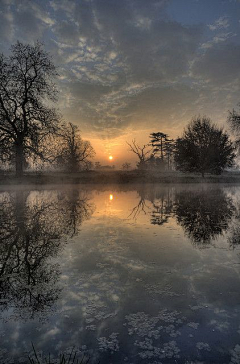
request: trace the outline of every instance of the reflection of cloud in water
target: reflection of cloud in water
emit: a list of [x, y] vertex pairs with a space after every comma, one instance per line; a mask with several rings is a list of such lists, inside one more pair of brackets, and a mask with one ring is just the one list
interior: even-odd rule
[[[232, 198], [225, 193], [221, 188], [210, 187], [210, 188], [202, 187], [176, 190], [178, 189], [172, 187], [168, 188], [152, 188], [149, 190], [142, 187], [139, 191], [139, 199], [138, 203], [132, 210], [129, 216], [131, 218], [137, 219], [140, 214], [149, 215], [151, 224], [160, 226], [169, 223], [171, 217], [175, 217], [178, 224], [183, 227], [186, 234], [191, 240], [195, 246], [202, 248], [207, 246], [227, 229], [235, 211], [235, 209]], [[235, 246], [239, 238], [236, 230], [235, 239], [234, 236], [232, 242]]]
[[51, 262], [52, 258], [59, 254], [63, 246], [62, 238], [76, 233], [83, 220], [90, 217], [90, 208], [85, 197], [76, 194], [73, 190], [64, 193], [64, 197], [55, 192], [45, 193], [30, 193], [23, 191], [1, 194], [1, 223], [0, 232], [1, 236], [0, 255], [0, 310], [5, 311], [10, 306], [15, 309], [14, 315], [26, 318], [27, 316], [34, 317], [38, 312], [42, 316], [44, 311], [49, 310], [53, 304], [58, 298], [60, 291], [58, 283], [60, 273], [58, 265]]
[[[182, 188], [147, 186], [138, 189], [138, 194], [134, 191], [112, 191], [93, 192], [91, 202], [86, 198], [87, 193], [76, 190], [39, 192], [30, 193], [24, 204], [28, 212], [23, 235], [37, 229], [34, 242], [30, 239], [33, 252], [42, 245], [37, 236], [42, 236], [48, 247], [56, 247], [53, 255], [49, 253], [42, 264], [45, 272], [45, 266], [57, 265], [60, 274], [57, 279], [61, 292], [55, 302], [55, 310], [41, 326], [37, 318], [18, 324], [18, 335], [14, 342], [15, 347], [27, 349], [27, 340], [34, 340], [39, 350], [50, 351], [55, 355], [59, 351], [75, 346], [80, 350], [93, 350], [95, 362], [134, 363], [168, 363], [176, 361], [182, 363], [188, 361], [190, 352], [192, 362], [227, 363], [236, 354], [237, 349], [231, 354], [238, 343], [240, 326], [238, 304], [239, 277], [235, 263], [238, 259], [236, 251], [229, 250], [229, 245], [225, 235], [221, 235], [219, 228], [226, 232], [230, 222], [232, 202], [226, 193], [219, 193], [219, 200], [208, 198], [219, 202], [219, 215], [213, 217], [206, 230], [211, 230], [208, 242], [214, 237], [215, 245], [206, 250], [195, 249], [185, 234], [187, 225], [183, 225], [177, 220], [181, 214], [184, 221], [192, 209], [193, 213], [198, 216], [197, 222], [205, 220], [210, 208], [203, 191], [193, 188], [185, 193]], [[147, 204], [149, 211], [138, 214], [136, 219], [127, 218], [131, 210], [143, 199]], [[9, 200], [9, 206], [2, 215], [6, 231], [15, 231], [15, 223], [8, 226], [6, 210], [15, 217], [14, 204]], [[9, 348], [7, 337], [12, 337], [16, 329], [11, 326], [11, 317], [9, 322], [4, 324], [5, 336], [2, 341], [2, 346]], [[152, 210], [157, 211], [159, 224], [152, 224]], [[179, 203], [185, 196], [185, 211], [179, 210]], [[32, 219], [34, 215], [33, 211], [37, 212], [38, 220]], [[198, 196], [195, 205], [193, 201], [193, 195]], [[114, 195], [114, 200], [109, 200], [110, 194]], [[214, 221], [219, 226], [213, 229]], [[44, 282], [47, 293], [47, 286], [50, 282]], [[97, 207], [93, 213], [93, 205]], [[24, 336], [25, 344], [21, 343]], [[191, 202], [190, 208], [186, 204]], [[42, 208], [47, 204], [47, 209]]]

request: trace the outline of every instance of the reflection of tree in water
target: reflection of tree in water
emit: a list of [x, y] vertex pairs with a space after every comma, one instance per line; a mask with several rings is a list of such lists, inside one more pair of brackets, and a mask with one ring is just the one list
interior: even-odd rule
[[240, 247], [240, 204], [238, 201], [236, 204], [236, 212], [234, 221], [231, 228], [230, 235], [228, 239], [230, 249], [234, 249]]
[[177, 221], [184, 229], [188, 237], [198, 246], [203, 247], [211, 243], [212, 240], [226, 231], [234, 213], [234, 206], [231, 198], [226, 195], [223, 190], [215, 188], [217, 189], [205, 189], [194, 191], [189, 190], [180, 192], [176, 195], [174, 211]]
[[141, 197], [139, 200], [138, 204], [133, 208], [129, 216], [130, 218], [137, 219], [140, 213], [144, 213], [145, 215], [149, 212], [150, 206], [148, 206], [144, 198]]
[[64, 214], [62, 214], [63, 223], [65, 227], [65, 231], [69, 236], [73, 236], [79, 232], [79, 227], [81, 226], [82, 222], [90, 218], [94, 210], [93, 206], [89, 201], [85, 193], [79, 193], [79, 191], [75, 189], [70, 189], [72, 190], [62, 192], [58, 194], [58, 200], [62, 201]]
[[11, 307], [13, 308], [16, 314], [22, 317], [34, 317], [35, 313], [45, 311], [52, 306], [58, 297], [60, 289], [57, 285], [60, 272], [57, 264], [51, 263], [51, 258], [56, 257], [60, 250], [63, 244], [61, 240], [64, 236], [71, 236], [77, 232], [79, 226], [83, 221], [91, 216], [92, 208], [86, 197], [80, 196], [79, 192], [71, 190], [59, 195], [55, 193], [44, 195], [44, 193], [36, 193], [34, 197], [23, 191], [14, 192], [9, 194], [5, 193], [1, 195], [0, 214], [0, 308], [3, 311]]
[[231, 231], [231, 235], [228, 240], [230, 249], [236, 249], [234, 248], [240, 247], [240, 227], [238, 226], [234, 226]]
[[172, 188], [164, 188], [162, 189], [156, 188], [155, 189], [153, 185], [151, 189], [142, 187], [138, 191], [140, 198], [138, 204], [133, 208], [131, 213], [129, 216], [135, 219], [139, 216], [140, 213], [144, 213], [145, 215], [150, 214], [150, 220], [151, 224], [156, 225], [162, 225], [167, 223], [172, 214], [173, 210], [174, 202], [174, 194]]
[[[215, 238], [223, 233], [227, 228], [235, 210], [232, 199], [221, 189], [204, 189], [198, 190], [188, 189], [180, 192], [176, 192], [175, 188], [169, 187], [162, 188], [151, 186], [151, 189], [142, 187], [138, 191], [140, 197], [138, 203], [133, 209], [130, 216], [136, 219], [141, 212], [146, 215], [150, 215], [150, 222], [154, 225], [162, 225], [168, 222], [170, 216], [176, 216], [177, 221], [184, 229], [188, 237], [198, 246], [206, 246]], [[235, 231], [233, 238], [230, 243], [235, 245], [240, 244], [240, 228]]]
[[162, 225], [168, 222], [169, 218], [172, 216], [173, 208], [173, 202], [174, 202], [172, 193], [171, 193], [170, 189], [166, 189], [168, 190], [166, 191], [159, 196], [156, 197], [152, 202], [153, 209], [151, 215], [151, 224], [156, 225]]

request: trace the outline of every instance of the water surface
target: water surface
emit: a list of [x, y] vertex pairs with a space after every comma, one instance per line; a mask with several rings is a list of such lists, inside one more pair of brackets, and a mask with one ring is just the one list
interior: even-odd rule
[[214, 185], [176, 186], [145, 185], [139, 186], [90, 188], [82, 186], [54, 187], [41, 190], [15, 189], [0, 191], [0, 363], [27, 363], [32, 341], [37, 351], [57, 357], [60, 351], [70, 352], [74, 346], [80, 357], [84, 353], [91, 356], [91, 363], [147, 363], [151, 364], [170, 363], [240, 363], [240, 188]]

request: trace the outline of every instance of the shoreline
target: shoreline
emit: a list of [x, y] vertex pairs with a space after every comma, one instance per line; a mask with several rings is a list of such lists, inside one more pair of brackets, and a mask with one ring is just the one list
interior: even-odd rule
[[17, 177], [10, 173], [5, 173], [0, 175], [0, 186], [27, 185], [49, 185], [86, 184], [96, 185], [123, 184], [132, 184], [153, 183], [170, 184], [209, 183], [240, 184], [240, 172], [225, 172], [221, 175], [207, 175], [203, 178], [202, 176], [195, 174], [175, 172], [153, 172], [141, 173], [138, 171], [84, 171], [70, 174], [65, 172], [46, 172], [36, 173], [30, 172], [26, 173], [21, 177]]

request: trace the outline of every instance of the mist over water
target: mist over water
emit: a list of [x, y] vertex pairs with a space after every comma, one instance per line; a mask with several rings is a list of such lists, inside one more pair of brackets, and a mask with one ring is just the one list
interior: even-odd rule
[[28, 362], [27, 356], [33, 342], [37, 351], [57, 357], [60, 351], [70, 352], [74, 346], [78, 353], [89, 353], [93, 363], [164, 363], [240, 363], [240, 298], [239, 291], [240, 275], [240, 187], [209, 185], [162, 186], [146, 185], [89, 188], [84, 186], [52, 187], [45, 190], [30, 190], [26, 188], [0, 190], [0, 363]]

